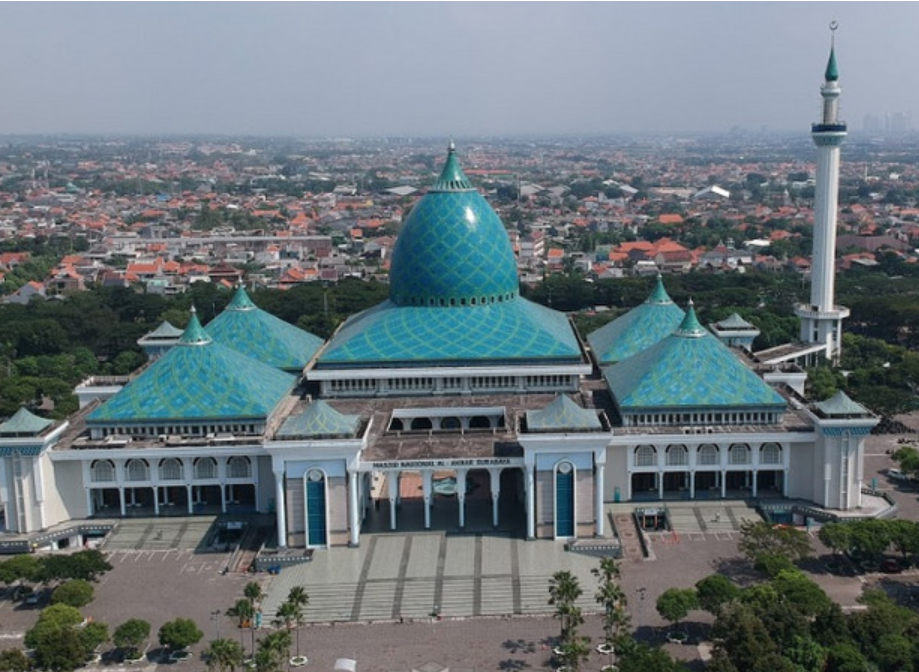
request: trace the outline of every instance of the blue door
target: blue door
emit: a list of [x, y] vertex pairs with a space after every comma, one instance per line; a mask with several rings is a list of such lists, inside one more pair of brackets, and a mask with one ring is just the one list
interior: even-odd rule
[[556, 537], [574, 537], [574, 471], [570, 465], [561, 465], [556, 471]]
[[319, 472], [310, 476], [307, 481], [306, 495], [307, 503], [307, 521], [308, 535], [307, 542], [308, 546], [327, 546], [326, 515], [326, 491], [324, 475]]

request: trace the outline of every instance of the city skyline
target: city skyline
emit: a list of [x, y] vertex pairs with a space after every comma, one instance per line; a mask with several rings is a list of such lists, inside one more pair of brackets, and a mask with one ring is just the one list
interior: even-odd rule
[[919, 14], [912, 3], [809, 3], [389, 4], [81, 4], [34, 5], [9, 3], [0, 6], [0, 35], [7, 57], [0, 60], [0, 86], [4, 92], [0, 134], [68, 133], [109, 134], [188, 134], [201, 133], [305, 136], [603, 134], [639, 132], [724, 132], [736, 127], [784, 132], [803, 129], [820, 114], [815, 100], [830, 44], [829, 21], [838, 20], [837, 52], [845, 100], [841, 116], [859, 130], [865, 117], [918, 110], [915, 90], [901, 85], [903, 63], [914, 62], [919, 49], [907, 31]]

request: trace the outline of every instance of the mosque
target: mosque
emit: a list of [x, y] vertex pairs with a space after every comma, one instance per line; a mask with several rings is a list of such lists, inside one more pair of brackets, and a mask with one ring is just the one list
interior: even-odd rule
[[[204, 326], [195, 313], [182, 333], [165, 325], [142, 340], [152, 359], [126, 382], [92, 380], [77, 390], [82, 409], [66, 421], [52, 422], [23, 409], [0, 425], [0, 497], [7, 522], [0, 549], [9, 552], [26, 535], [34, 546], [78, 543], [98, 519], [245, 512], [273, 514], [280, 549], [359, 545], [367, 529], [513, 527], [522, 537], [565, 540], [610, 537], [603, 506], [612, 502], [665, 502], [672, 499], [789, 498], [833, 510], [856, 510], [862, 502], [864, 439], [878, 420], [842, 393], [816, 404], [804, 399], [802, 370], [757, 358], [748, 351], [757, 330], [736, 316], [704, 328], [692, 304], [675, 306], [659, 276], [650, 286], [647, 301], [591, 334], [580, 335], [566, 316], [521, 297], [515, 258], [503, 223], [466, 177], [451, 142], [440, 177], [414, 207], [403, 226], [392, 257], [389, 300], [348, 319], [327, 343], [258, 309], [241, 286], [224, 312]], [[834, 116], [839, 90], [832, 50], [823, 88], [825, 119], [812, 130], [819, 154], [818, 197], [815, 248], [821, 286], [810, 306], [800, 308], [804, 349], [837, 355], [843, 308], [833, 305], [832, 286], [839, 148], [846, 129]]]

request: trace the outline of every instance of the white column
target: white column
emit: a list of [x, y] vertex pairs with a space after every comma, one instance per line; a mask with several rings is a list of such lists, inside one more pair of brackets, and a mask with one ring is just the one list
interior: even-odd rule
[[192, 515], [193, 513], [192, 485], [186, 485], [187, 495], [187, 511], [189, 515]]
[[[278, 543], [278, 548], [287, 548], [286, 513], [284, 470], [273, 472], [275, 483], [276, 519]], [[226, 505], [226, 500], [223, 487], [221, 487], [222, 499], [222, 505], [225, 511]]]
[[119, 494], [120, 513], [121, 517], [125, 517], [126, 513], [125, 490], [123, 486], [120, 486], [118, 490]]
[[349, 480], [350, 518], [350, 545], [356, 548], [359, 544], [360, 525], [359, 520], [359, 499], [358, 495], [359, 481], [359, 473], [356, 471], [351, 471]]
[[689, 475], [689, 479], [690, 483], [689, 485], [690, 495], [690, 499], [693, 500], [695, 499], [695, 470], [690, 470]]
[[[158, 490], [160, 488], [155, 484], [152, 488], [153, 494], [154, 512], [157, 517], [160, 513], [159, 494]], [[168, 503], [168, 493], [166, 498]]]
[[595, 475], [595, 490], [596, 524], [595, 533], [597, 537], [601, 537], [605, 536], [604, 503], [604, 486], [605, 464], [601, 462], [596, 464]]
[[221, 511], [224, 515], [227, 511], [226, 485], [225, 482], [221, 481], [219, 485], [221, 501]]
[[396, 531], [397, 521], [396, 508], [398, 481], [399, 481], [398, 472], [390, 471], [388, 474], [388, 495], [390, 506], [390, 528], [392, 531]]
[[535, 479], [534, 475], [535, 465], [530, 464], [526, 466], [526, 489], [527, 505], [526, 509], [527, 517], [527, 539], [535, 539]]
[[85, 490], [86, 494], [87, 512], [87, 517], [93, 516], [92, 490], [86, 486]]
[[456, 487], [459, 513], [459, 528], [465, 528], [465, 506], [466, 484], [466, 477], [467, 471], [463, 469], [458, 469], [456, 472]]
[[720, 481], [721, 489], [721, 499], [726, 499], [726, 471], [721, 469], [720, 475], [721, 483]]
[[664, 471], [658, 467], [657, 477], [658, 481], [658, 499], [663, 500], [664, 498], [664, 479], [663, 481]]
[[497, 528], [499, 524], [499, 509], [500, 487], [500, 480], [501, 468], [491, 468], [489, 469], [492, 503], [492, 509], [493, 527]]
[[433, 472], [429, 470], [422, 471], [423, 491], [424, 513], [424, 525], [425, 529], [430, 529], [431, 525], [432, 482]]

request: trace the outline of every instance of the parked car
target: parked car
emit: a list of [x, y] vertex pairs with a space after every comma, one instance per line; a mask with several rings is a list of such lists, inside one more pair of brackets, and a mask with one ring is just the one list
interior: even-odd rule
[[907, 483], [912, 483], [913, 479], [908, 475], [904, 473], [898, 468], [889, 468], [886, 473], [888, 478], [891, 480]]

